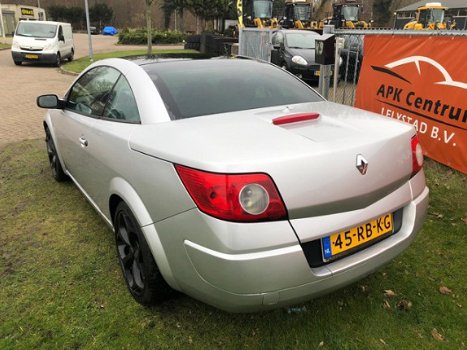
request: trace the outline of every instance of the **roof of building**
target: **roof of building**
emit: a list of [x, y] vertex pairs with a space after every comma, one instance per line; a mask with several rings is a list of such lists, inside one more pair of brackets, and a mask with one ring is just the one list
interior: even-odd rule
[[[467, 8], [467, 1], [465, 0], [443, 0], [439, 1], [436, 2], [439, 2], [444, 6], [448, 7], [449, 9], [466, 8]], [[410, 5], [396, 10], [396, 12], [400, 12], [415, 11], [418, 7], [423, 6], [427, 3], [431, 2], [435, 2], [434, 1], [428, 0], [422, 0], [414, 3]]]

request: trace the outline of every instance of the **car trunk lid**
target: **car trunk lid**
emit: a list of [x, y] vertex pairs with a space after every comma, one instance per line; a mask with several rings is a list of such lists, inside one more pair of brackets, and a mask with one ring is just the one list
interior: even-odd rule
[[[284, 201], [291, 219], [330, 214], [363, 208], [392, 192], [410, 178], [412, 162], [410, 142], [414, 132], [412, 127], [371, 113], [327, 102], [319, 102], [288, 106], [275, 107], [181, 120], [138, 128], [132, 136], [130, 143], [131, 149], [179, 164], [207, 171], [226, 173], [246, 173], [263, 172], [269, 174], [275, 182]], [[273, 120], [283, 116], [310, 112], [320, 114], [316, 119], [274, 125]], [[363, 163], [367, 164], [366, 173], [358, 169]]]

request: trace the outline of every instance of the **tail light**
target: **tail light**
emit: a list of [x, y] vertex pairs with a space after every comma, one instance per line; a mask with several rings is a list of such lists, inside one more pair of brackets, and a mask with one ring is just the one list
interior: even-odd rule
[[413, 136], [411, 141], [412, 157], [412, 176], [414, 175], [422, 169], [423, 163], [423, 151], [421, 146], [417, 135]]
[[220, 219], [229, 221], [244, 222], [273, 221], [286, 219], [287, 217], [285, 206], [273, 181], [267, 174], [258, 173], [252, 174], [223, 174], [206, 172], [186, 167], [177, 164], [175, 168], [188, 192], [200, 210], [207, 214]]

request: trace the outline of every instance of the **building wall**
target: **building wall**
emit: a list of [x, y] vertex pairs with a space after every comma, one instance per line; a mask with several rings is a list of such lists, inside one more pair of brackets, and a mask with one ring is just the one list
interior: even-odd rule
[[[21, 20], [46, 20], [46, 15], [44, 9], [33, 6], [12, 4], [0, 4], [4, 30], [6, 35], [13, 35], [17, 24]], [[3, 36], [1, 25], [0, 26], [0, 36]]]

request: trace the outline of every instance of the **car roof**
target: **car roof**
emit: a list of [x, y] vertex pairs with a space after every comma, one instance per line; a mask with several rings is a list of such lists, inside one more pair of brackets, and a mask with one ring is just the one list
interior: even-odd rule
[[48, 21], [19, 21], [22, 22], [26, 22], [33, 23], [44, 24], [59, 25], [57, 24], [64, 25], [72, 25], [69, 23], [64, 22]]
[[314, 31], [310, 30], [291, 29], [290, 29], [280, 29], [276, 31], [279, 32], [279, 31], [285, 33], [296, 34], [301, 34], [305, 32], [306, 33], [312, 33], [310, 34], [319, 36], [320, 34]]

